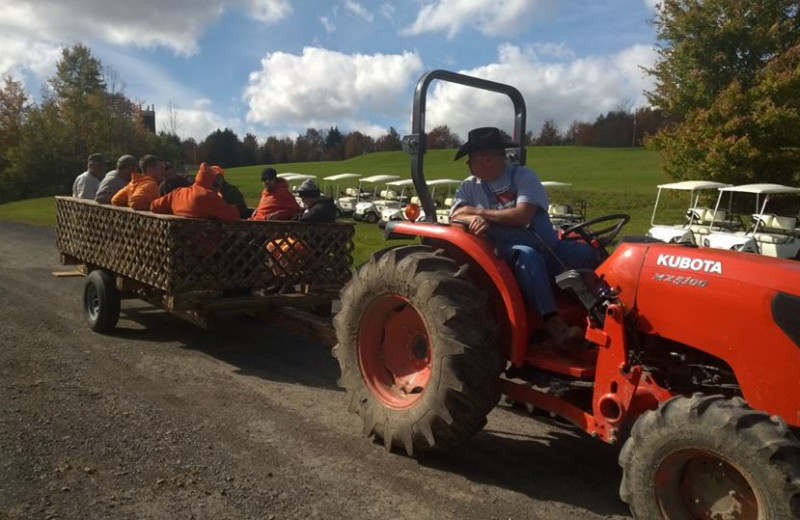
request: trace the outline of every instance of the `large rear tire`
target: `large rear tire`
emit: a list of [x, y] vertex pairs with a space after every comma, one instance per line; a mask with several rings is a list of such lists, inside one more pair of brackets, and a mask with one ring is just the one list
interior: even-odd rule
[[338, 384], [347, 391], [350, 411], [358, 414], [363, 419], [365, 435], [382, 440], [386, 448], [403, 448], [410, 455], [433, 450], [448, 449], [469, 439], [485, 425], [487, 415], [499, 400], [499, 375], [503, 365], [496, 344], [496, 332], [488, 313], [485, 294], [466, 278], [466, 268], [426, 246], [402, 246], [377, 252], [361, 267], [341, 293], [342, 309], [334, 319], [338, 343], [333, 350], [343, 372]]
[[97, 269], [91, 272], [87, 277], [84, 289], [83, 300], [84, 316], [91, 330], [100, 333], [107, 333], [114, 329], [120, 316], [120, 296], [115, 284], [114, 275], [106, 271]]
[[691, 397], [677, 396], [663, 403], [657, 410], [646, 412], [636, 422], [620, 454], [623, 477], [620, 490], [621, 499], [628, 503], [635, 519], [687, 519], [702, 518], [726, 520], [742, 519], [769, 520], [800, 518], [800, 443], [781, 419], [750, 409], [742, 398], [726, 399], [722, 396], [708, 396], [697, 393]]

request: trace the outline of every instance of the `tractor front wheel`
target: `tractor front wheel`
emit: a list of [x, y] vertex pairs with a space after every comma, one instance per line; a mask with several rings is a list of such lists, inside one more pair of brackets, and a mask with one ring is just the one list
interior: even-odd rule
[[361, 415], [366, 435], [382, 440], [386, 448], [404, 448], [409, 455], [426, 451], [450, 448], [469, 439], [485, 425], [487, 415], [499, 400], [499, 375], [503, 364], [497, 350], [495, 329], [489, 317], [484, 293], [466, 278], [466, 268], [426, 246], [400, 246], [375, 253], [368, 262], [362, 265], [341, 293], [342, 309], [334, 319], [338, 343], [334, 349], [342, 374], [339, 385], [347, 390], [350, 411]]
[[677, 396], [665, 402], [656, 410], [647, 412], [638, 419], [620, 454], [623, 476], [620, 492], [621, 498], [628, 503], [636, 519], [718, 519], [731, 520], [800, 518], [800, 443], [782, 420], [751, 409], [741, 398], [727, 399], [722, 396], [707, 396], [698, 393], [691, 397]]

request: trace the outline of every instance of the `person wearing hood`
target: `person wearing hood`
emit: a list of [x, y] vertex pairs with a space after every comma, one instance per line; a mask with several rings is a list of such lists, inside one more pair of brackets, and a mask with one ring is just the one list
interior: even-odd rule
[[321, 196], [320, 190], [317, 184], [311, 179], [307, 179], [301, 183], [297, 191], [298, 195], [302, 200], [306, 208], [304, 212], [299, 217], [299, 221], [310, 223], [327, 223], [334, 222], [336, 218], [336, 209], [332, 198]]
[[258, 206], [253, 213], [249, 220], [291, 220], [302, 214], [302, 209], [297, 202], [291, 192], [285, 179], [279, 178], [275, 169], [268, 167], [262, 170], [261, 179], [264, 186], [261, 199]]
[[150, 205], [150, 211], [162, 214], [172, 214], [187, 217], [198, 218], [217, 219], [229, 222], [239, 220], [239, 211], [235, 205], [229, 204], [213, 189], [215, 178], [219, 175], [220, 169], [216, 166], [208, 166], [202, 162], [195, 178], [194, 184], [188, 187], [178, 188], [163, 196], [154, 200]]

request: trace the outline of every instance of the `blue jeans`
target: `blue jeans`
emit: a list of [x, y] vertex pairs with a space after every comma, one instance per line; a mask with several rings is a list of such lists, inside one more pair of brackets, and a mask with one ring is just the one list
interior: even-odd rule
[[551, 285], [551, 280], [560, 273], [570, 269], [587, 268], [594, 269], [599, 265], [600, 261], [597, 251], [591, 245], [580, 242], [557, 240], [553, 241], [551, 236], [544, 233], [544, 238], [535, 233], [522, 228], [494, 225], [490, 225], [487, 231], [487, 236], [492, 241], [502, 258], [514, 261], [514, 272], [519, 285], [523, 300], [541, 316], [554, 312], [556, 308]]

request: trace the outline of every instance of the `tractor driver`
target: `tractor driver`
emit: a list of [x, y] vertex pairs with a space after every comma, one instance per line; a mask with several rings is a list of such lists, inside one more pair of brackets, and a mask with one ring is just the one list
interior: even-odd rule
[[554, 347], [561, 350], [571, 350], [579, 348], [585, 336], [581, 328], [568, 325], [558, 316], [551, 286], [551, 278], [567, 269], [578, 268], [596, 268], [600, 261], [597, 251], [589, 244], [560, 240], [550, 221], [547, 210], [549, 201], [545, 190], [535, 172], [527, 167], [506, 163], [505, 149], [519, 146], [503, 136], [498, 128], [484, 127], [470, 130], [468, 140], [456, 153], [455, 161], [467, 154], [467, 164], [472, 175], [460, 185], [455, 195], [450, 217], [468, 223], [468, 231], [476, 235], [483, 235], [492, 241], [503, 258], [514, 261], [514, 269], [523, 299], [540, 317]]

